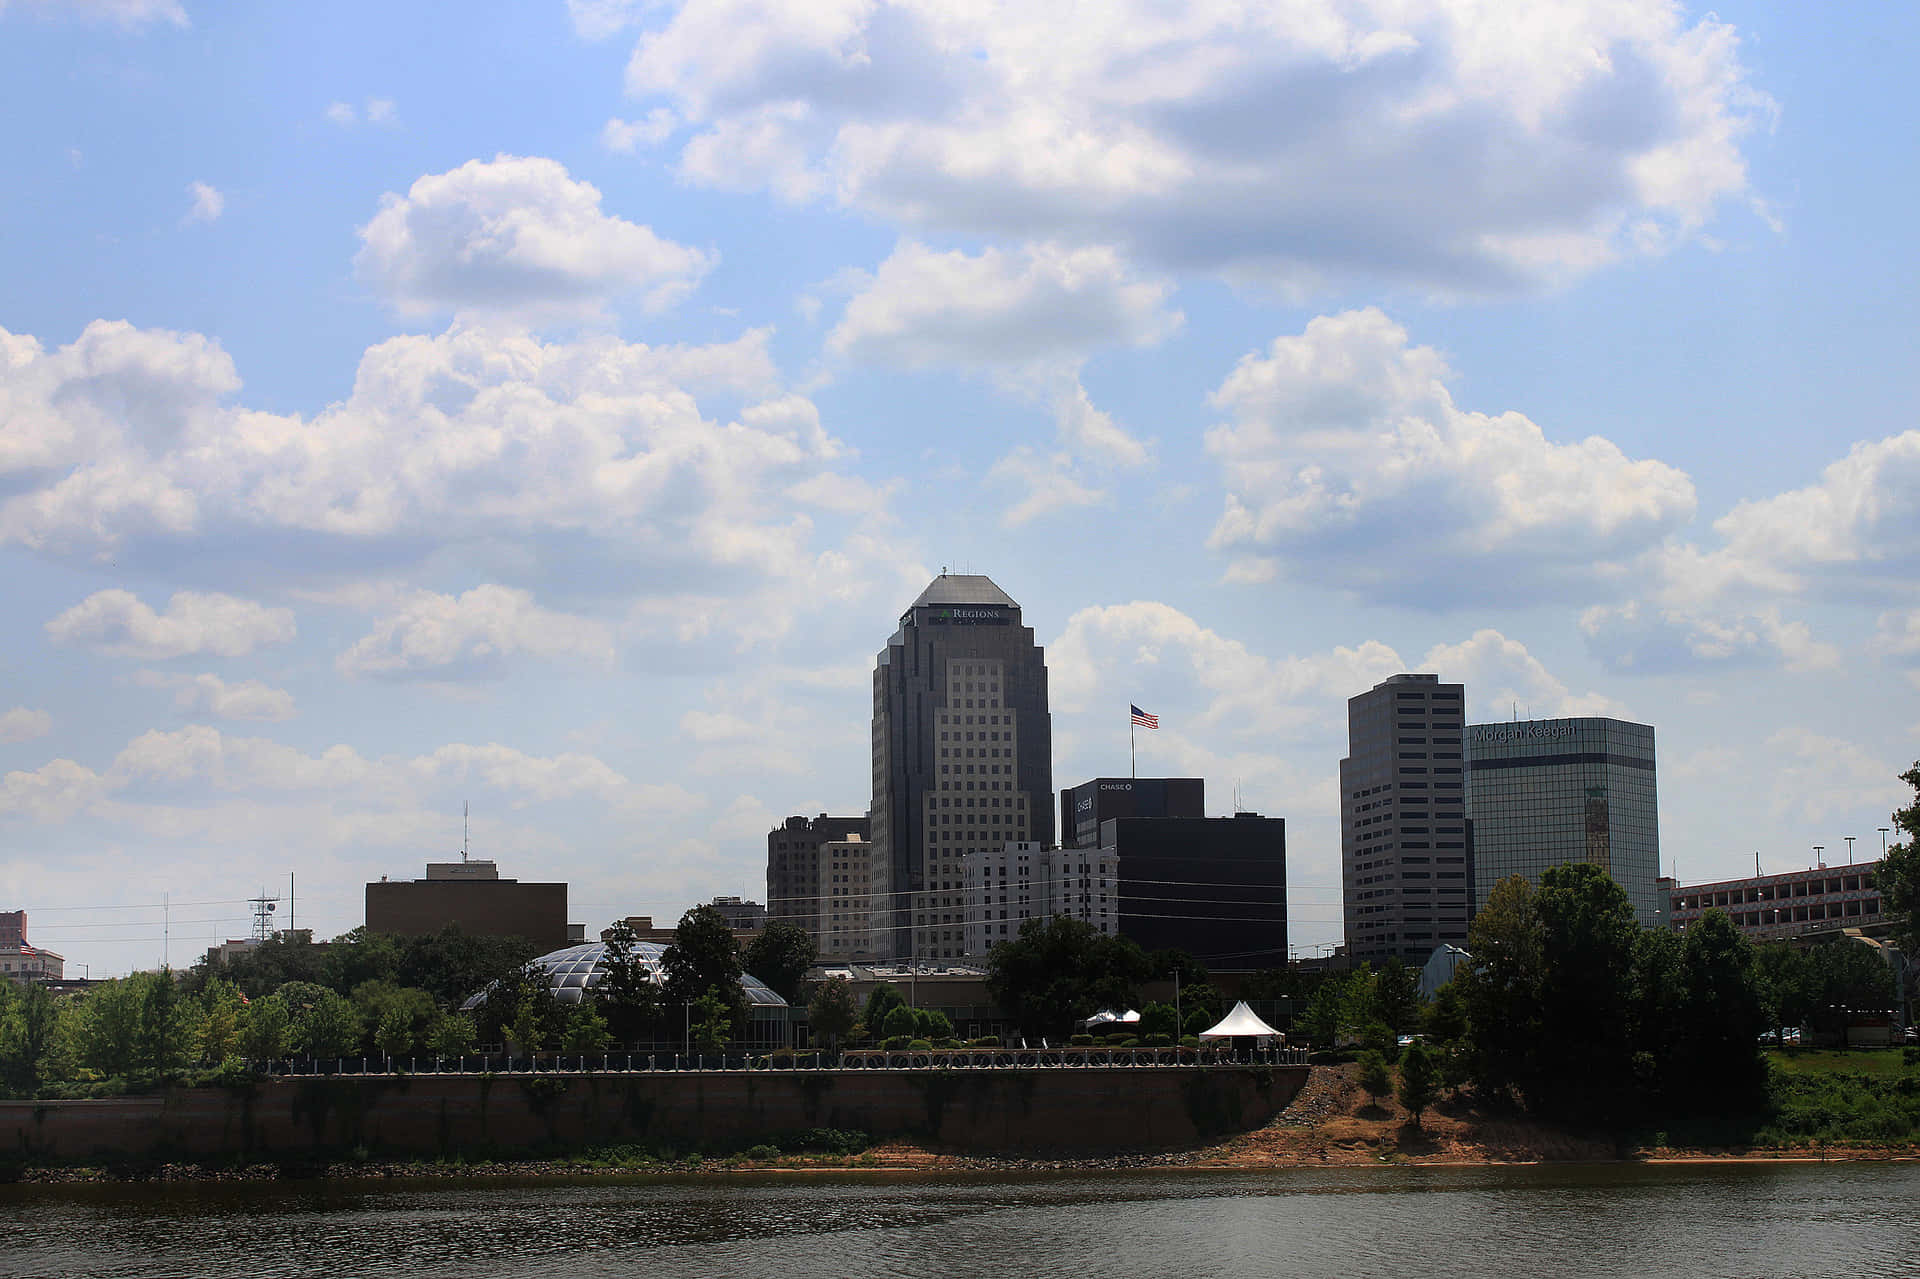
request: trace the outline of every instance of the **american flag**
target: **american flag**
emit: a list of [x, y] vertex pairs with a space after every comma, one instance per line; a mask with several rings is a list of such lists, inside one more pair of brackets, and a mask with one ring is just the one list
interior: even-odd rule
[[1133, 724], [1157, 730], [1158, 726], [1158, 716], [1144, 711], [1136, 705], [1131, 706]]

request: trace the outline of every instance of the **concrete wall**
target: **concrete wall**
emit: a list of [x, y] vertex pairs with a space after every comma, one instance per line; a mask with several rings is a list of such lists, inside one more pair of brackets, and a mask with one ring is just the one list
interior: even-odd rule
[[1146, 1068], [955, 1071], [933, 1070], [503, 1076], [440, 1076], [279, 1079], [240, 1089], [181, 1089], [150, 1097], [48, 1102], [0, 1102], [0, 1157], [76, 1161], [172, 1157], [282, 1159], [362, 1147], [376, 1154], [432, 1157], [549, 1150], [631, 1142], [678, 1148], [738, 1149], [778, 1134], [818, 1127], [861, 1130], [879, 1138], [912, 1136], [959, 1149], [1087, 1154], [1192, 1145], [1262, 1126], [1284, 1108], [1305, 1081], [1307, 1066], [1264, 1068]]

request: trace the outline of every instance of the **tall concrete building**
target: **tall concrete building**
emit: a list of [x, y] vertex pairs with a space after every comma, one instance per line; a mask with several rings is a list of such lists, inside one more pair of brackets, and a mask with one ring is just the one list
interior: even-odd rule
[[1119, 932], [1150, 952], [1168, 948], [1185, 950], [1208, 967], [1224, 971], [1284, 967], [1288, 959], [1285, 820], [1242, 811], [1230, 817], [1125, 817], [1103, 821], [1098, 848], [1078, 850], [1079, 892], [1085, 894], [1089, 865], [1112, 864], [1117, 880]]
[[876, 900], [886, 903], [875, 926], [875, 948], [885, 959], [960, 958], [967, 948], [964, 855], [1018, 841], [1052, 844], [1051, 732], [1045, 655], [1021, 620], [1020, 606], [984, 575], [941, 574], [901, 615], [898, 628], [877, 658], [873, 681], [871, 832]]
[[545, 951], [566, 947], [572, 939], [567, 917], [568, 885], [564, 883], [527, 883], [499, 876], [495, 862], [476, 860], [453, 863], [428, 863], [424, 879], [408, 881], [379, 880], [365, 885], [366, 927], [369, 932], [406, 936], [429, 935], [454, 924], [476, 936], [524, 938]]
[[1464, 687], [1431, 674], [1400, 674], [1349, 700], [1349, 757], [1340, 761], [1343, 909], [1348, 955], [1353, 962], [1399, 959], [1419, 966], [1439, 944], [1464, 944], [1470, 910], [1471, 854], [1467, 823], [1463, 737]]
[[1666, 912], [1660, 889], [1654, 728], [1603, 716], [1476, 724], [1467, 733], [1471, 776], [1469, 814], [1472, 820], [1475, 901], [1483, 905], [1495, 883], [1517, 873], [1537, 885], [1544, 870], [1554, 865], [1585, 862], [1603, 867], [1625, 890], [1643, 927], [1664, 926]]
[[817, 946], [824, 948], [827, 893], [822, 891], [823, 882], [831, 884], [834, 872], [824, 867], [827, 857], [823, 846], [853, 838], [865, 841], [871, 831], [868, 816], [833, 816], [823, 813], [812, 819], [797, 815], [788, 817], [767, 836], [767, 916], [770, 921], [783, 921], [805, 929], [814, 937]]

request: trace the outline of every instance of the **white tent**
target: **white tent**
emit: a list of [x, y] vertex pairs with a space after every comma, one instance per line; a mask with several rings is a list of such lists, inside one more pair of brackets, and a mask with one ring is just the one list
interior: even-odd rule
[[1270, 1041], [1283, 1040], [1284, 1036], [1257, 1016], [1244, 1001], [1239, 1001], [1220, 1022], [1199, 1034], [1201, 1039], [1257, 1038]]
[[1100, 1025], [1117, 1024], [1131, 1025], [1136, 1024], [1141, 1020], [1141, 1015], [1138, 1011], [1129, 1009], [1124, 1011], [1106, 1010], [1099, 1011], [1086, 1019], [1085, 1023], [1089, 1028]]

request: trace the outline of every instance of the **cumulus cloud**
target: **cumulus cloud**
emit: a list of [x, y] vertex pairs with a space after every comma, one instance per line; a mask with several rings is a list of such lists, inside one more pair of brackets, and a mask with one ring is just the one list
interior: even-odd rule
[[599, 621], [542, 609], [528, 592], [489, 583], [456, 596], [421, 591], [397, 611], [378, 620], [371, 632], [338, 658], [338, 669], [351, 676], [451, 679], [498, 675], [507, 659], [521, 653], [544, 658], [577, 658], [604, 667], [615, 659], [611, 627]]
[[325, 117], [334, 124], [348, 128], [363, 121], [371, 125], [391, 125], [397, 121], [395, 104], [392, 99], [373, 97], [366, 100], [363, 109], [357, 109], [353, 104], [343, 101], [332, 102], [324, 113]]
[[[14, 4], [26, 10], [56, 16], [70, 16], [86, 21], [109, 23], [130, 29], [156, 24], [166, 24], [182, 28], [191, 25], [186, 10], [177, 0], [13, 0]], [[0, 15], [10, 6], [5, 0], [0, 0]]]
[[293, 696], [288, 692], [253, 679], [229, 683], [213, 673], [192, 674], [143, 671], [135, 679], [144, 687], [175, 690], [174, 703], [176, 709], [188, 714], [202, 714], [228, 720], [278, 722], [294, 718], [297, 712]]
[[1315, 318], [1301, 334], [1276, 338], [1267, 352], [1246, 355], [1210, 398], [1232, 420], [1207, 432], [1207, 449], [1222, 465], [1229, 498], [1210, 545], [1236, 556], [1229, 575], [1251, 581], [1283, 574], [1405, 604], [1436, 606], [1464, 599], [1522, 599], [1579, 590], [1620, 576], [1633, 558], [1656, 547], [1694, 514], [1695, 492], [1686, 474], [1657, 461], [1631, 459], [1604, 437], [1558, 444], [1519, 412], [1490, 415], [1458, 409], [1446, 385], [1451, 373], [1438, 351], [1410, 345], [1405, 330], [1374, 308]]
[[1815, 823], [1833, 814], [1887, 813], [1912, 798], [1885, 756], [1876, 754], [1855, 741], [1830, 737], [1800, 727], [1778, 731], [1767, 740], [1767, 760], [1773, 764], [1773, 783], [1768, 789], [1770, 810], [1775, 818], [1792, 817]]
[[225, 197], [219, 190], [202, 181], [194, 181], [188, 185], [187, 191], [191, 199], [191, 205], [183, 220], [187, 223], [210, 223], [217, 220], [224, 212]]
[[602, 129], [601, 142], [607, 150], [622, 154], [633, 154], [643, 146], [655, 146], [669, 138], [678, 126], [678, 120], [670, 110], [663, 108], [650, 112], [644, 120], [628, 121], [616, 117], [609, 119]]
[[1753, 613], [1720, 615], [1636, 600], [1622, 604], [1591, 606], [1579, 620], [1590, 651], [1616, 671], [1652, 674], [1767, 665], [1784, 665], [1788, 670], [1803, 671], [1832, 667], [1840, 661], [1837, 647], [1817, 640], [1806, 622], [1784, 620], [1778, 607], [1765, 607]]
[[643, 12], [649, 7], [648, 0], [567, 0], [568, 12], [577, 33], [587, 40], [605, 39], [638, 22]]
[[[1414, 8], [1324, 0], [1284, 6], [1176, 5], [1124, 0], [1103, 7], [1096, 22], [1075, 6], [853, 0], [685, 0], [663, 26], [642, 36], [626, 71], [629, 94], [668, 106], [692, 128], [679, 159], [686, 179], [728, 189], [767, 188], [792, 201], [824, 198], [913, 228], [1114, 245], [1160, 267], [1232, 272], [1298, 287], [1353, 275], [1461, 292], [1530, 288], [1571, 279], [1623, 254], [1664, 251], [1748, 189], [1742, 137], [1771, 105], [1748, 85], [1734, 30], [1711, 16], [1691, 24], [1666, 0], [1573, 0], [1519, 19], [1503, 8], [1453, 2]], [[632, 5], [578, 3], [575, 22], [604, 35], [632, 11]]]
[[1575, 694], [1520, 642], [1491, 629], [1480, 629], [1462, 643], [1431, 647], [1414, 670], [1438, 672], [1442, 679], [1466, 684], [1468, 717], [1485, 722], [1511, 717], [1516, 713], [1522, 718], [1553, 718], [1583, 716], [1629, 717], [1625, 706], [1599, 693]]
[[0, 713], [0, 745], [24, 742], [45, 736], [51, 732], [53, 723], [51, 714], [44, 710], [21, 707], [16, 707]]
[[[1084, 478], [1090, 469], [1147, 463], [1150, 449], [1092, 402], [1079, 377], [1086, 358], [1104, 347], [1154, 345], [1178, 329], [1184, 317], [1168, 306], [1173, 284], [1132, 274], [1112, 249], [1030, 245], [1016, 252], [988, 249], [977, 255], [932, 250], [906, 241], [872, 275], [863, 277], [826, 344], [842, 358], [906, 368], [947, 367], [987, 370], [1002, 389], [1049, 406], [1067, 455], [1046, 460], [1025, 447], [997, 463], [995, 476], [1013, 479], [1033, 493], [1007, 512], [1008, 524], [1024, 524], [1042, 509], [1039, 485], [1053, 478], [1067, 481], [1051, 491], [1055, 505], [1082, 505], [1102, 496]], [[1079, 481], [1066, 478], [1070, 469], [1082, 473]]]
[[71, 760], [62, 758], [53, 760], [37, 769], [11, 771], [0, 778], [0, 817], [18, 815], [49, 823], [63, 821], [102, 799], [110, 788], [105, 779], [92, 770]]
[[474, 160], [450, 172], [418, 178], [405, 195], [385, 195], [379, 212], [359, 232], [363, 244], [354, 261], [362, 279], [405, 314], [443, 311], [505, 314], [531, 318], [597, 316], [614, 299], [636, 296], [648, 310], [661, 310], [687, 295], [714, 263], [713, 255], [663, 239], [649, 228], [602, 212], [600, 192], [590, 184], [572, 179], [563, 165], [551, 159], [502, 155], [489, 162]]
[[295, 637], [293, 612], [222, 594], [181, 591], [171, 596], [164, 612], [157, 612], [129, 591], [112, 589], [97, 592], [47, 623], [45, 629], [54, 642], [87, 647], [105, 655], [155, 660], [202, 654], [226, 657], [243, 656], [262, 646], [285, 643]]
[[1045, 515], [1098, 504], [1105, 500], [1106, 493], [1087, 484], [1077, 473], [1073, 457], [1066, 453], [1045, 453], [1023, 444], [994, 463], [987, 474], [990, 481], [1012, 490], [1016, 496], [1014, 502], [1002, 515], [1004, 526], [1017, 528]]

